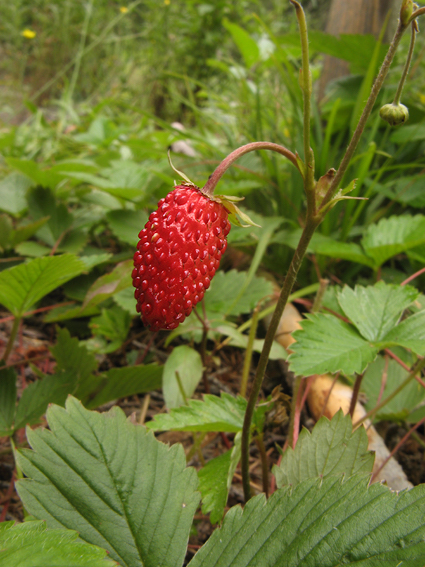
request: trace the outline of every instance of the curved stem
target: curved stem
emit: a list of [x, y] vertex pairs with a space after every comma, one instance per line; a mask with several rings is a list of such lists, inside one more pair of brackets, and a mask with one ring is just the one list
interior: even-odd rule
[[291, 161], [291, 162], [298, 170], [299, 168], [295, 154], [283, 146], [274, 143], [261, 141], [247, 144], [235, 150], [226, 157], [215, 170], [208, 180], [202, 190], [207, 195], [212, 196], [214, 192], [216, 185], [227, 170], [238, 158], [250, 152], [258, 150], [270, 150], [279, 153]]
[[392, 104], [396, 105], [400, 103], [400, 99], [410, 66], [412, 58], [415, 43], [416, 35], [416, 22], [414, 21], [411, 25], [411, 38], [407, 60], [406, 60], [402, 75], [400, 79], [394, 99]]
[[411, 22], [420, 16], [424, 14], [425, 14], [425, 7], [422, 7], [413, 12], [410, 18], [409, 23]]
[[307, 218], [306, 224], [288, 270], [277, 304], [267, 331], [248, 402], [243, 424], [241, 444], [241, 467], [244, 496], [246, 502], [251, 496], [249, 477], [249, 448], [251, 425], [256, 402], [259, 394], [267, 365], [269, 356], [280, 320], [295, 281], [305, 253], [315, 230], [323, 218], [311, 216]]
[[389, 70], [398, 46], [402, 37], [408, 26], [399, 21], [397, 29], [386, 56], [374, 83], [370, 94], [348, 147], [343, 157], [337, 172], [320, 206], [322, 210], [329, 202], [333, 198], [346, 171], [360, 139], [367, 121], [370, 115], [379, 93]]

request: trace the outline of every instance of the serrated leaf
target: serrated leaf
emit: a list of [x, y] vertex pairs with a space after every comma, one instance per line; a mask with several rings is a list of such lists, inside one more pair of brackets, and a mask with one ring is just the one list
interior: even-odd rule
[[156, 414], [153, 420], [147, 423], [147, 427], [155, 431], [166, 431], [170, 430], [185, 431], [208, 431], [237, 432], [242, 430], [243, 422], [247, 403], [245, 399], [240, 396], [235, 398], [226, 393], [222, 392], [221, 397], [205, 394], [203, 400], [190, 400], [188, 405], [177, 408], [171, 409], [168, 414]]
[[398, 345], [411, 350], [421, 356], [425, 356], [425, 311], [420, 311], [404, 320], [388, 332], [382, 340], [387, 346]]
[[[247, 276], [246, 272], [238, 272], [234, 269], [227, 272], [219, 271], [211, 281], [211, 285], [204, 298], [206, 309], [215, 313], [227, 313], [229, 304], [231, 306], [236, 298], [237, 298]], [[273, 288], [272, 283], [260, 277], [254, 277], [251, 282], [248, 288], [243, 295], [232, 308], [229, 315], [238, 315], [251, 312], [258, 302], [273, 293]]]
[[0, 302], [17, 317], [21, 316], [42, 298], [53, 290], [86, 270], [84, 263], [75, 256], [68, 254], [59, 256], [53, 256], [38, 258], [11, 268], [0, 273]]
[[124, 567], [155, 567], [159, 565], [174, 567], [182, 564], [193, 516], [198, 504], [196, 471], [186, 468], [184, 451], [180, 445], [169, 447], [161, 443], [143, 427], [131, 424], [120, 409], [115, 406], [110, 412], [101, 414], [88, 411], [75, 398], [69, 398], [65, 410], [56, 406], [51, 406], [46, 414], [51, 431], [39, 429], [28, 432], [28, 439], [33, 450], [23, 450], [18, 454], [19, 464], [27, 478], [18, 482], [18, 492], [27, 510], [37, 519], [44, 519], [50, 528], [64, 527], [77, 530], [83, 540], [107, 549], [112, 557]]
[[[186, 345], [175, 347], [164, 365], [163, 378], [163, 392], [164, 398], [167, 408], [176, 408], [186, 403], [186, 399], [191, 398], [202, 377], [203, 369], [202, 359], [199, 353], [192, 348]], [[175, 377], [177, 372], [180, 377]], [[184, 393], [180, 390], [183, 388]]]
[[57, 362], [56, 373], [69, 371], [75, 374], [78, 382], [84, 382], [90, 378], [92, 374], [97, 368], [98, 364], [94, 355], [88, 352], [86, 348], [82, 345], [78, 339], [74, 337], [72, 338], [67, 328], [62, 329], [58, 328], [56, 345], [50, 349]]
[[[152, 364], [113, 368], [101, 375], [98, 380], [97, 394], [86, 403], [87, 408], [95, 408], [100, 406], [113, 400], [137, 394], [145, 393], [160, 388], [162, 384], [162, 379], [163, 367], [153, 363]], [[81, 398], [86, 396], [81, 393]]]
[[37, 521], [31, 521], [15, 525], [11, 522], [4, 522], [0, 524], [0, 567], [49, 567], [111, 567], [118, 564], [106, 557], [106, 551], [94, 546], [78, 540], [78, 532], [69, 530], [47, 530], [45, 522]]
[[307, 376], [314, 374], [320, 374], [328, 372], [333, 373], [340, 371], [347, 374], [361, 373], [375, 357], [379, 349], [362, 338], [353, 327], [331, 315], [322, 314], [308, 315], [308, 319], [301, 322], [302, 330], [296, 331], [293, 335], [296, 341], [291, 347], [293, 351], [289, 358], [291, 371], [298, 375]]
[[101, 313], [99, 316], [91, 318], [90, 327], [94, 336], [107, 339], [107, 343], [106, 347], [98, 352], [106, 353], [113, 352], [120, 348], [126, 339], [130, 328], [132, 318], [129, 313], [116, 305], [106, 309], [102, 309]]
[[[381, 392], [380, 399], [384, 399], [392, 393], [407, 377], [408, 373], [399, 363], [392, 359], [390, 359], [386, 362], [382, 356], [378, 356], [376, 360], [367, 368], [362, 383], [361, 389], [366, 394], [367, 400], [365, 406], [366, 410], [368, 411], [374, 408], [378, 402], [378, 398]], [[401, 419], [406, 419], [410, 422], [409, 414], [425, 400], [425, 390], [417, 381], [413, 380], [400, 392], [381, 409], [376, 416], [377, 420], [392, 420], [399, 416], [405, 416]], [[382, 378], [384, 371], [386, 374], [385, 386], [383, 392], [381, 393]]]
[[362, 245], [367, 255], [374, 259], [376, 269], [390, 258], [398, 254], [425, 242], [425, 216], [419, 215], [414, 216], [406, 215], [402, 215], [383, 219], [375, 225], [370, 225], [367, 229], [362, 241]]
[[371, 341], [379, 341], [396, 325], [405, 309], [419, 296], [419, 292], [411, 286], [396, 286], [380, 281], [373, 286], [356, 286], [354, 290], [346, 286], [338, 293], [338, 301], [345, 314], [357, 328], [364, 338]]
[[374, 461], [374, 454], [368, 451], [368, 438], [364, 427], [360, 427], [353, 432], [352, 427], [352, 421], [349, 415], [345, 416], [340, 409], [330, 421], [324, 416], [317, 422], [311, 433], [304, 427], [300, 434], [295, 449], [288, 447], [284, 454], [280, 465], [273, 467], [273, 474], [275, 475], [278, 488], [287, 485], [295, 486], [302, 481], [313, 478], [325, 478], [343, 474], [350, 476], [359, 473], [371, 473]]
[[[13, 429], [12, 425], [15, 413], [16, 401], [16, 384], [17, 376], [14, 368], [11, 367], [7, 368], [0, 369], [0, 437], [13, 434]], [[4, 362], [0, 359], [0, 366], [3, 366]]]
[[423, 519], [423, 511], [425, 504], [425, 485], [398, 494], [378, 483], [368, 486], [368, 476], [356, 475], [346, 480], [336, 477], [330, 477], [324, 480], [310, 479], [302, 482], [294, 488], [288, 487], [277, 490], [267, 502], [264, 495], [253, 497], [243, 509], [237, 505], [227, 513], [221, 529], [217, 529], [189, 563], [190, 567], [250, 567], [268, 565], [283, 567], [339, 567], [343, 565], [358, 567], [396, 566], [421, 567], [425, 561], [425, 527]]

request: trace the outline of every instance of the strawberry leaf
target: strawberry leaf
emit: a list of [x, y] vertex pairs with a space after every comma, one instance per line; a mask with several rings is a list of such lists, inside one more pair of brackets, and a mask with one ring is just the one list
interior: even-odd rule
[[169, 447], [159, 442], [144, 427], [130, 423], [122, 411], [115, 406], [110, 412], [101, 414], [88, 411], [75, 398], [69, 398], [65, 409], [55, 406], [50, 407], [46, 415], [51, 430], [28, 431], [28, 439], [33, 450], [22, 450], [18, 456], [19, 464], [27, 478], [17, 483], [19, 494], [27, 510], [36, 518], [45, 520], [49, 528], [61, 528], [76, 529], [83, 540], [108, 550], [111, 557], [119, 562], [122, 567], [155, 567], [159, 565], [173, 567], [182, 564], [194, 513], [200, 500], [196, 492], [197, 480], [195, 470], [186, 468], [184, 451], [180, 445]]

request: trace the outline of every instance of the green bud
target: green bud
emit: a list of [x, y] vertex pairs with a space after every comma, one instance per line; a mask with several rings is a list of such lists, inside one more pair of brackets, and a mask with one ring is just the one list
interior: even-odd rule
[[380, 110], [380, 117], [387, 122], [392, 126], [396, 126], [404, 123], [408, 120], [409, 116], [408, 108], [404, 105], [399, 103], [397, 104], [391, 103], [383, 106]]
[[403, 2], [400, 11], [400, 21], [401, 21], [403, 25], [407, 25], [411, 16], [413, 12], [413, 6], [414, 8], [413, 0], [403, 0]]

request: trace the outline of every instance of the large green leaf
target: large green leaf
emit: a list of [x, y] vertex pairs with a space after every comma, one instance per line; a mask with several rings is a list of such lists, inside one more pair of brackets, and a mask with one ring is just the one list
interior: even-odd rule
[[289, 357], [291, 371], [298, 375], [306, 376], [328, 372], [334, 373], [340, 371], [350, 374], [363, 372], [368, 364], [374, 359], [379, 349], [363, 339], [353, 327], [331, 315], [325, 314], [309, 315], [307, 319], [301, 323], [303, 329], [296, 331], [293, 335], [296, 341], [291, 347], [294, 352]]
[[94, 408], [109, 402], [113, 400], [137, 394], [145, 393], [160, 388], [162, 384], [162, 379], [163, 367], [153, 363], [154, 364], [132, 366], [117, 368], [113, 368], [103, 374], [99, 379], [98, 393], [86, 403], [87, 407]]
[[422, 310], [404, 320], [398, 325], [389, 331], [383, 339], [387, 346], [398, 345], [410, 349], [418, 355], [425, 356], [425, 310]]
[[30, 521], [13, 526], [13, 522], [5, 522], [0, 524], [0, 567], [109, 567], [118, 564], [106, 557], [106, 551], [77, 539], [79, 533], [69, 530], [47, 530], [45, 522], [37, 521]]
[[167, 360], [164, 366], [163, 381], [163, 394], [167, 408], [175, 408], [185, 404], [186, 400], [191, 398], [202, 377], [203, 367], [201, 356], [196, 350], [186, 345], [182, 345], [174, 348]]
[[402, 565], [408, 567], [423, 567], [425, 560], [425, 526], [424, 521], [425, 485], [398, 494], [378, 483], [368, 486], [369, 476], [356, 475], [345, 480], [341, 477], [330, 477], [326, 479], [310, 479], [302, 482], [294, 488], [288, 487], [277, 490], [267, 502], [263, 494], [252, 498], [243, 509], [237, 505], [227, 513], [221, 529], [217, 529], [189, 563], [190, 567], [258, 567], [262, 566], [297, 567], [339, 567], [343, 566], [362, 567], [394, 567]]
[[288, 447], [284, 454], [280, 465], [272, 467], [279, 488], [285, 485], [296, 485], [302, 481], [313, 478], [322, 478], [344, 474], [351, 476], [358, 473], [371, 473], [374, 461], [374, 454], [367, 451], [368, 439], [364, 428], [360, 427], [353, 432], [351, 418], [340, 410], [330, 421], [324, 416], [316, 424], [311, 433], [305, 427], [301, 432], [295, 448]]
[[147, 427], [155, 431], [166, 431], [170, 430], [191, 431], [212, 431], [235, 432], [241, 431], [242, 427], [247, 403], [245, 399], [239, 396], [235, 398], [228, 394], [222, 392], [220, 397], [209, 395], [204, 395], [203, 401], [199, 400], [190, 400], [188, 405], [173, 409], [167, 414], [156, 414], [153, 420], [147, 423]]
[[[408, 372], [399, 363], [392, 359], [386, 361], [382, 356], [378, 356], [376, 360], [370, 365], [366, 371], [363, 379], [361, 388], [366, 395], [367, 400], [365, 406], [367, 411], [371, 410], [377, 405], [379, 395], [381, 400], [388, 396], [406, 379]], [[398, 394], [380, 410], [376, 416], [378, 420], [405, 420], [410, 421], [409, 414], [425, 400], [425, 390], [417, 381], [413, 380]], [[383, 391], [381, 394], [382, 378], [385, 371], [386, 379]]]
[[414, 216], [406, 215], [383, 218], [377, 225], [370, 225], [367, 230], [362, 240], [363, 247], [367, 255], [374, 259], [376, 269], [390, 258], [400, 253], [415, 247], [425, 242], [425, 216], [419, 215]]
[[254, 39], [242, 28], [240, 26], [225, 19], [223, 22], [224, 27], [228, 30], [237, 46], [244, 60], [246, 67], [249, 68], [253, 65], [258, 62], [260, 55], [259, 47]]
[[47, 415], [50, 431], [39, 429], [28, 432], [28, 439], [33, 450], [24, 450], [18, 454], [19, 464], [27, 478], [18, 482], [18, 490], [26, 508], [36, 519], [44, 519], [49, 527], [76, 529], [83, 540], [107, 549], [112, 557], [124, 567], [149, 567], [182, 565], [193, 516], [198, 504], [196, 471], [186, 468], [184, 451], [180, 445], [169, 447], [161, 443], [143, 427], [129, 423], [121, 409], [115, 407], [110, 412], [101, 414], [88, 411], [75, 398], [69, 398], [65, 409], [55, 406], [49, 408]]
[[65, 254], [60, 256], [53, 256], [38, 258], [11, 268], [0, 273], [0, 302], [17, 317], [21, 316], [42, 298], [58, 287], [86, 270], [85, 263], [73, 255]]
[[419, 292], [411, 286], [399, 286], [387, 284], [380, 280], [376, 285], [367, 287], [357, 286], [353, 290], [346, 285], [338, 295], [338, 301], [345, 314], [353, 323], [366, 340], [379, 341], [396, 325], [403, 311], [419, 296]]

